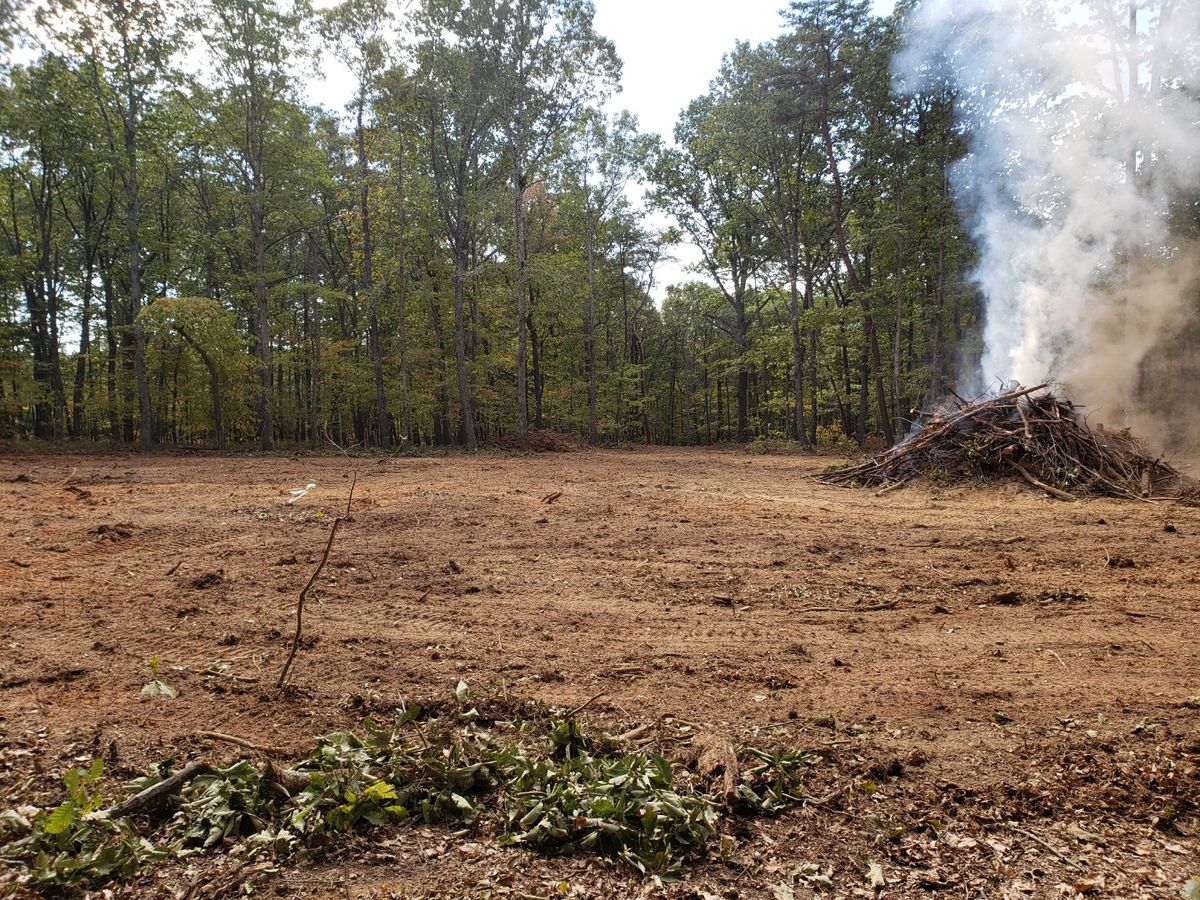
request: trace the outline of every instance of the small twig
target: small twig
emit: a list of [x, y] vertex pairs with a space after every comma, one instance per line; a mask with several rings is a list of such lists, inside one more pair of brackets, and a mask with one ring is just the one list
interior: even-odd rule
[[345, 515], [335, 518], [332, 524], [328, 540], [321, 558], [309, 579], [301, 590], [298, 599], [296, 617], [296, 626], [290, 650], [275, 686], [281, 689], [285, 686], [290, 669], [298, 650], [302, 635], [303, 612], [306, 596], [327, 563], [340, 524], [349, 518], [350, 509], [357, 478], [357, 468], [354, 473], [347, 503]]
[[1008, 828], [1018, 834], [1023, 836], [1041, 846], [1069, 867], [1075, 869], [1080, 869], [1084, 868], [1075, 862], [1041, 838], [1034, 834], [1011, 823], [1008, 823]]
[[179, 569], [182, 564], [183, 560], [180, 559], [168, 570], [165, 572], [165, 576], [171, 576]]
[[583, 703], [570, 709], [564, 714], [564, 718], [570, 718], [581, 712], [597, 700], [605, 695], [607, 691], [601, 691], [593, 696]]
[[202, 731], [195, 732], [197, 736], [233, 744], [243, 748], [263, 753], [270, 756], [281, 756], [286, 755], [281, 749], [262, 745], [231, 735], [213, 731]]
[[250, 676], [224, 672], [214, 668], [204, 669], [202, 673], [205, 677], [221, 677], [242, 682], [251, 683], [257, 683], [260, 679], [256, 676]]
[[356, 468], [353, 472], [352, 482], [347, 501], [346, 510], [342, 518], [350, 518], [351, 505], [356, 484], [358, 471]]
[[661, 720], [655, 721], [657, 722], [644, 724], [633, 728], [615, 738], [618, 742], [633, 741], [642, 737], [652, 730]]
[[1027, 440], [1032, 442], [1033, 438], [1033, 435], [1030, 423], [1022, 404], [1018, 400], [1015, 404], [1017, 410], [1024, 425], [1024, 433]]
[[1047, 650], [1048, 653], [1055, 657], [1055, 658], [1064, 669], [1068, 671], [1068, 668], [1064, 661], [1061, 658], [1058, 653], [1052, 650]]
[[[827, 794], [818, 798], [804, 797], [802, 802], [806, 805], [827, 808], [828, 804], [841, 796], [844, 792], [844, 787], [837, 787]], [[840, 810], [828, 809], [832, 812], [841, 812]]]

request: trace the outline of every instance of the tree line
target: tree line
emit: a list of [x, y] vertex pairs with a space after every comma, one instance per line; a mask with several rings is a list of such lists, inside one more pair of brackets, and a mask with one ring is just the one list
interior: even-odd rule
[[[966, 149], [949, 86], [898, 94], [890, 74], [908, 12], [879, 17], [857, 0], [801, 0], [785, 11], [777, 40], [731, 48], [710, 88], [681, 111], [672, 144], [641, 132], [633, 115], [605, 113], [622, 71], [614, 45], [595, 30], [588, 0], [419, 0], [398, 17], [386, 0], [347, 0], [320, 11], [285, 0], [46, 0], [22, 13], [35, 54], [0, 77], [0, 437], [158, 444], [359, 444], [383, 447], [525, 441], [537, 429], [571, 432], [591, 441], [691, 444], [787, 437], [808, 445], [841, 440], [893, 442], [907, 431], [914, 407], [945, 392], [978, 349], [979, 297], [968, 279], [975, 255], [951, 196], [948, 173]], [[299, 85], [323, 58], [337, 59], [353, 78], [344, 110], [319, 109], [303, 101]], [[699, 249], [696, 280], [659, 290], [655, 272], [685, 238]]]

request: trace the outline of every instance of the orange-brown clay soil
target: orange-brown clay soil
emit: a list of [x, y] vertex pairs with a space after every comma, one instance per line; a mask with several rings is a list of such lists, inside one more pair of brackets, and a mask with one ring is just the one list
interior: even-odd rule
[[[86, 455], [0, 456], [0, 783], [10, 803], [32, 773], [49, 783], [67, 767], [104, 753], [127, 778], [166, 757], [231, 759], [244, 750], [195, 735], [211, 729], [307, 754], [316, 736], [389, 712], [402, 698], [445, 697], [462, 678], [479, 694], [569, 708], [602, 693], [580, 715], [591, 727], [616, 733], [645, 723], [664, 730], [667, 754], [686, 766], [687, 735], [709, 730], [742, 745], [820, 749], [810, 793], [830, 799], [771, 818], [725, 820], [727, 853], [689, 860], [682, 883], [662, 887], [619, 861], [502, 848], [492, 836], [413, 826], [359, 840], [320, 864], [292, 860], [259, 890], [269, 895], [351, 897], [810, 897], [809, 863], [830, 876], [833, 897], [1176, 897], [1186, 878], [1200, 873], [1197, 762], [1200, 757], [1200, 510], [1168, 504], [1050, 500], [1021, 485], [917, 486], [883, 494], [824, 486], [808, 478], [832, 460], [723, 450], [614, 450], [551, 454], [384, 458]], [[271, 690], [288, 647], [296, 601], [346, 500], [352, 466], [359, 470], [353, 506], [314, 593], [289, 693]], [[191, 874], [175, 868], [116, 891], [162, 897]], [[150, 657], [180, 694], [175, 701], [142, 698]], [[318, 485], [295, 505], [284, 505], [288, 488]], [[880, 864], [887, 887], [869, 886], [870, 863]]]

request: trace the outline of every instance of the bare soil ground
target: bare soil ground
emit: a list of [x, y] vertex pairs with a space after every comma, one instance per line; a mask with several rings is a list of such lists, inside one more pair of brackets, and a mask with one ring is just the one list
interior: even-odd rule
[[[803, 747], [822, 752], [809, 793], [830, 798], [771, 819], [726, 820], [728, 853], [690, 860], [681, 883], [662, 886], [613, 859], [548, 856], [500, 847], [492, 836], [413, 826], [357, 840], [321, 863], [290, 862], [264, 891], [303, 897], [810, 897], [815, 870], [833, 881], [824, 896], [1173, 897], [1200, 868], [1200, 510], [1168, 504], [1052, 501], [1023, 486], [913, 487], [885, 494], [827, 487], [806, 478], [832, 460], [726, 451], [644, 450], [376, 459], [104, 455], [0, 456], [0, 784], [6, 807], [31, 774], [51, 784], [67, 767], [103, 754], [128, 778], [167, 757], [231, 759], [243, 751], [196, 736], [213, 729], [307, 754], [316, 736], [389, 713], [401, 699], [444, 696], [463, 678], [480, 694], [569, 708], [602, 693], [581, 715], [593, 727], [614, 732], [652, 724], [668, 756], [687, 764], [690, 734], [722, 733], [739, 745]], [[313, 602], [290, 693], [271, 690], [288, 646], [298, 592], [312, 571], [350, 486], [350, 467], [359, 468], [352, 520], [343, 526]], [[188, 873], [167, 869], [117, 893], [165, 897]], [[172, 702], [141, 697], [151, 656], [181, 695]], [[287, 488], [318, 485], [295, 505], [284, 505]], [[870, 886], [870, 863], [880, 864], [887, 886]]]

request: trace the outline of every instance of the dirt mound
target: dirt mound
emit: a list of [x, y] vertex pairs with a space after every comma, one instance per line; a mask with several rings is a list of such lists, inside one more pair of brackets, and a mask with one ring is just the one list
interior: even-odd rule
[[920, 476], [933, 476], [944, 482], [1018, 475], [1031, 484], [1061, 499], [1100, 495], [1128, 499], [1161, 498], [1196, 501], [1199, 496], [1195, 483], [1162, 459], [1149, 455], [1143, 445], [1125, 429], [1115, 431], [1090, 427], [1072, 403], [1041, 386], [1021, 388], [975, 402], [959, 401], [957, 405], [933, 416], [915, 436], [865, 462], [833, 470], [820, 477], [824, 483], [842, 485], [898, 486]]

